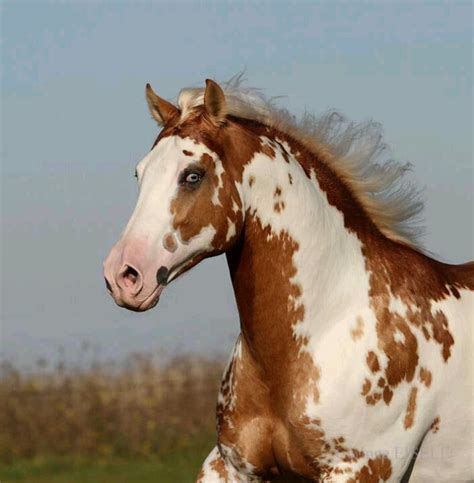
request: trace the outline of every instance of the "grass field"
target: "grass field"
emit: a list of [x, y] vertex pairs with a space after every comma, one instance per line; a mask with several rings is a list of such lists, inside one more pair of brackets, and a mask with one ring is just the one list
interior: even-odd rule
[[6, 465], [0, 465], [0, 482], [5, 483], [119, 483], [194, 483], [201, 465], [213, 445], [212, 440], [206, 445], [198, 445], [176, 453], [172, 453], [155, 460], [142, 460], [116, 459], [101, 461], [95, 458], [72, 459], [65, 457], [53, 457], [19, 461]]
[[215, 443], [215, 407], [222, 366], [220, 362], [193, 358], [175, 359], [164, 364], [147, 355], [133, 355], [122, 364], [100, 364], [96, 362], [77, 368], [69, 368], [61, 362], [53, 364], [42, 362], [31, 371], [22, 371], [6, 362], [0, 367], [0, 483], [13, 482], [50, 483], [99, 483], [168, 482], [179, 483], [194, 482], [203, 461]]

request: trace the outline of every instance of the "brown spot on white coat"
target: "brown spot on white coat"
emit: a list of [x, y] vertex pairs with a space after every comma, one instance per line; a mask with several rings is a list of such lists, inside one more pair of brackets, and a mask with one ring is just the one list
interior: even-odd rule
[[176, 239], [173, 233], [168, 233], [164, 236], [163, 241], [163, 245], [166, 250], [172, 253], [174, 253], [178, 247]]
[[406, 413], [404, 421], [404, 426], [406, 430], [412, 427], [414, 422], [417, 404], [417, 388], [413, 387], [410, 392], [409, 397]]
[[430, 387], [432, 380], [432, 372], [427, 369], [421, 366], [419, 376], [421, 382], [428, 388]]
[[380, 370], [380, 366], [377, 355], [372, 351], [369, 351], [366, 358], [367, 364], [370, 370], [374, 373], [378, 372]]
[[272, 159], [276, 158], [275, 157], [275, 150], [267, 144], [263, 144], [262, 149], [261, 147], [261, 152], [265, 155]]
[[351, 329], [351, 336], [354, 341], [358, 340], [359, 339], [363, 336], [364, 330], [364, 323], [362, 317], [358, 316], [356, 319], [356, 325], [355, 327]]
[[368, 463], [361, 468], [356, 474], [354, 478], [350, 478], [346, 483], [378, 483], [381, 481], [388, 481], [392, 474], [392, 467], [389, 457], [382, 455], [368, 460]]
[[430, 429], [433, 433], [437, 433], [439, 431], [440, 425], [440, 418], [438, 415], [433, 421], [430, 427]]

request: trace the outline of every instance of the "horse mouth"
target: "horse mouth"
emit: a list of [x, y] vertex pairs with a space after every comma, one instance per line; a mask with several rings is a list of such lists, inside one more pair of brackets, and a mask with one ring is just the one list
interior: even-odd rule
[[135, 312], [145, 312], [155, 307], [159, 302], [161, 294], [166, 286], [199, 263], [205, 257], [205, 253], [195, 253], [187, 258], [182, 262], [169, 269], [162, 267], [158, 270], [156, 280], [157, 280], [157, 284], [150, 294], [140, 301], [136, 300], [131, 301], [122, 299], [118, 300], [114, 299], [119, 306]]
[[144, 299], [137, 303], [130, 302], [123, 299], [115, 302], [121, 307], [136, 312], [144, 312], [151, 309], [157, 305], [159, 301], [162, 292], [165, 287], [165, 284], [158, 284], [148, 296]]
[[146, 311], [156, 306], [158, 303], [162, 292], [165, 287], [165, 284], [158, 284], [149, 296], [142, 302], [140, 304], [138, 307], [138, 311]]

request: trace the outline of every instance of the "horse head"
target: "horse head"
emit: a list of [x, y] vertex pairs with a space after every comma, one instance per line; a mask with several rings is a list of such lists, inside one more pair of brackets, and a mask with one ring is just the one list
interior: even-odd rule
[[151, 115], [163, 128], [151, 150], [136, 166], [136, 175], [139, 186], [139, 195], [135, 209], [119, 241], [114, 245], [104, 263], [104, 272], [107, 288], [118, 305], [137, 311], [144, 311], [156, 305], [163, 289], [170, 282], [205, 258], [227, 251], [238, 238], [243, 226], [244, 212], [237, 171], [232, 165], [233, 153], [240, 151], [235, 142], [235, 128], [226, 118], [226, 100], [221, 86], [207, 79], [201, 103], [193, 108], [181, 109], [158, 96], [148, 83], [146, 87], [146, 96]]

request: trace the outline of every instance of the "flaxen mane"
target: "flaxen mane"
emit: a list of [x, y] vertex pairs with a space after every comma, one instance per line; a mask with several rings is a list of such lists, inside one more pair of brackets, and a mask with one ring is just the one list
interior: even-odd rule
[[[227, 113], [236, 116], [261, 122], [288, 134], [303, 143], [315, 153], [322, 161], [326, 162], [351, 189], [354, 195], [377, 226], [388, 238], [407, 244], [417, 249], [421, 249], [417, 241], [422, 231], [417, 222], [423, 206], [418, 189], [405, 180], [405, 174], [411, 168], [409, 163], [402, 164], [387, 157], [387, 145], [383, 142], [381, 124], [371, 121], [356, 123], [347, 121], [341, 114], [333, 110], [327, 112], [319, 117], [306, 112], [299, 120], [285, 109], [276, 107], [273, 99], [267, 99], [260, 90], [242, 86], [242, 75], [238, 75], [222, 84], [226, 97]], [[184, 118], [194, 108], [203, 104], [204, 98], [204, 88], [184, 88], [179, 95], [178, 102]]]

